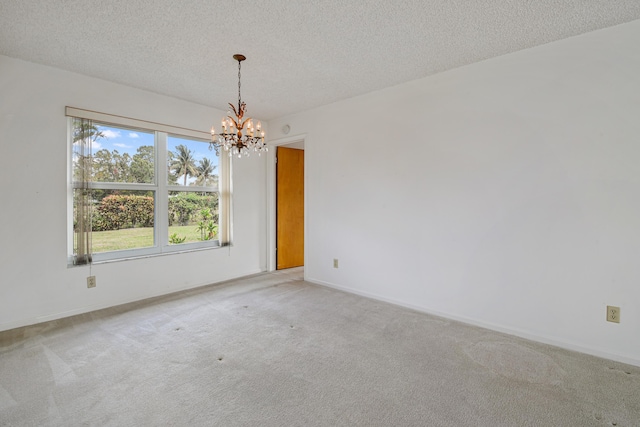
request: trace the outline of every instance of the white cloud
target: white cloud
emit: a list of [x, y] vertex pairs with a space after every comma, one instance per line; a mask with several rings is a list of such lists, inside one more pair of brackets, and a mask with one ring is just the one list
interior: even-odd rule
[[132, 148], [132, 146], [121, 143], [113, 143], [114, 146], [121, 148]]
[[132, 132], [128, 134], [129, 138], [139, 138], [139, 135], [137, 133], [133, 132]]
[[114, 131], [107, 129], [108, 130], [103, 130], [102, 132], [105, 138], [110, 139], [121, 137], [120, 131]]

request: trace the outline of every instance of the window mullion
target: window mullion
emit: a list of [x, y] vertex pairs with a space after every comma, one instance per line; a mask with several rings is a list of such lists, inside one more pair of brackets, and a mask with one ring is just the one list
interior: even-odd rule
[[172, 185], [165, 188], [169, 191], [186, 192], [215, 192], [215, 193], [219, 192], [218, 187], [194, 186], [181, 186]]
[[155, 166], [156, 170], [155, 174], [157, 187], [156, 202], [156, 211], [155, 234], [157, 246], [163, 250], [169, 245], [168, 236], [168, 197], [167, 184], [168, 180], [167, 157], [167, 133], [156, 131], [156, 157], [157, 161]]
[[[121, 183], [107, 182], [90, 182], [88, 186], [92, 189], [97, 190], [97, 189], [110, 190], [110, 189], [117, 190], [130, 190], [151, 191], [156, 191], [156, 186], [152, 184]], [[73, 188], [81, 188], [79, 185], [74, 183]]]

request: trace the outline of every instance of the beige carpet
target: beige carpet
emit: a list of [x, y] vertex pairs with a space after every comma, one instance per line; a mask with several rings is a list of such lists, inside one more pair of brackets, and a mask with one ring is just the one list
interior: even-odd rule
[[640, 426], [640, 368], [634, 367], [523, 340], [303, 282], [300, 268], [254, 277], [38, 325], [0, 333], [0, 426], [146, 426], [150, 425], [205, 426]]

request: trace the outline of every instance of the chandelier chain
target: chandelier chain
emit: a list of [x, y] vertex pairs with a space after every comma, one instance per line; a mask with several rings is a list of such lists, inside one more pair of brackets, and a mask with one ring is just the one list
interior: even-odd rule
[[238, 107], [240, 110], [241, 102], [241, 61], [238, 61]]

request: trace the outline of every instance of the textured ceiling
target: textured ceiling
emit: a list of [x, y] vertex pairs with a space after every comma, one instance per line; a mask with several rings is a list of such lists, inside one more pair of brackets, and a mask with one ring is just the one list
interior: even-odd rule
[[237, 101], [237, 66], [232, 57], [236, 52], [248, 56], [242, 67], [242, 94], [252, 116], [269, 119], [322, 105], [496, 56], [640, 18], [640, 0], [412, 0], [380, 1], [317, 0], [311, 1], [271, 0], [189, 0], [0, 0], [0, 54], [76, 72], [226, 110], [226, 103]]

